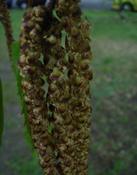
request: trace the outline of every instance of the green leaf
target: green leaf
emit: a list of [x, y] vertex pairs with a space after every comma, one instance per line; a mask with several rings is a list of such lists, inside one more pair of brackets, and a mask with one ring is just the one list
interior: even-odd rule
[[64, 72], [64, 77], [66, 81], [68, 78], [68, 69], [65, 69]]
[[54, 125], [51, 123], [49, 123], [48, 128], [48, 133], [51, 134], [52, 134], [54, 129]]
[[54, 8], [53, 12], [52, 12], [54, 17], [60, 22], [61, 22], [61, 20], [59, 16], [57, 14], [56, 10]]
[[67, 33], [65, 30], [62, 30], [61, 33], [61, 47], [65, 49], [66, 49], [66, 42], [68, 34]]
[[51, 118], [52, 118], [53, 114], [54, 113], [48, 110], [48, 117]]
[[0, 146], [2, 142], [2, 138], [4, 126], [4, 116], [3, 103], [3, 96], [2, 85], [1, 78], [0, 81]]
[[17, 88], [18, 94], [20, 98], [20, 102], [21, 110], [23, 111], [21, 111], [24, 116], [25, 120], [25, 124], [26, 128], [25, 129], [25, 134], [26, 138], [30, 143], [31, 141], [31, 145], [33, 145], [32, 143], [31, 132], [28, 120], [27, 107], [25, 103], [24, 97], [24, 93], [23, 93], [21, 84], [22, 78], [21, 78], [18, 66], [18, 64], [20, 56], [20, 46], [18, 41], [14, 41], [16, 42], [13, 42], [12, 47], [12, 58], [11, 56], [12, 67], [16, 78]]

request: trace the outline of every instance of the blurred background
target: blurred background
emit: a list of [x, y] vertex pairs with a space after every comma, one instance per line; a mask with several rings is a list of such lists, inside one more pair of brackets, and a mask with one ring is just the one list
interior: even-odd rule
[[[92, 66], [94, 74], [94, 79], [91, 84], [92, 100], [91, 104], [93, 108], [92, 119], [90, 155], [89, 158], [89, 175], [137, 175], [137, 123], [137, 11], [137, 0], [83, 0], [81, 4], [84, 16], [87, 18], [91, 25], [91, 30], [90, 32], [92, 40], [91, 45], [93, 53], [93, 57]], [[36, 156], [32, 153], [31, 146], [28, 144], [24, 135], [24, 123], [23, 118], [20, 113], [19, 100], [16, 91], [16, 82], [10, 66], [7, 50], [6, 41], [1, 23], [0, 26], [0, 74], [3, 80], [4, 98], [5, 122], [3, 144], [0, 150], [0, 175], [38, 175], [42, 174]], [[15, 39], [18, 40], [22, 15], [27, 7], [26, 0], [7, 0], [7, 4], [10, 10]]]

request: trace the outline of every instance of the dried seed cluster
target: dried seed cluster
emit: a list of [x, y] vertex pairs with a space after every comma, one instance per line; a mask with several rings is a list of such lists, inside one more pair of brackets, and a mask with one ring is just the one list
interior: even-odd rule
[[9, 53], [11, 56], [11, 45], [13, 41], [12, 30], [10, 18], [9, 12], [7, 8], [5, 0], [0, 0], [0, 23], [1, 21], [3, 25], [5, 30], [7, 40], [8, 50], [9, 48]]
[[[81, 18], [81, 12], [79, 6], [79, 1], [68, 0], [67, 2], [60, 0], [56, 5], [49, 26], [47, 15], [46, 8], [40, 6], [29, 10], [24, 17], [24, 20], [22, 25], [21, 40], [21, 52], [20, 65], [21, 75], [23, 79], [22, 85], [25, 95], [25, 100], [28, 107], [29, 122], [30, 124], [32, 137], [36, 148], [40, 156], [40, 163], [44, 170], [44, 175], [87, 175], [88, 161], [90, 118], [91, 112], [89, 83], [92, 78], [92, 73], [90, 68], [91, 56], [89, 32], [89, 24]], [[43, 86], [44, 84], [43, 77], [46, 77], [48, 85], [45, 90]]]

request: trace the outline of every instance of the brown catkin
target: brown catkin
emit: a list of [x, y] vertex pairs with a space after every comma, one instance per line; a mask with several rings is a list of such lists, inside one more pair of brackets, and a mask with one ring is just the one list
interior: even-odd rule
[[31, 133], [35, 148], [36, 148], [39, 154], [40, 159], [40, 163], [42, 167], [44, 170], [44, 174], [47, 175], [56, 175], [56, 169], [54, 166], [54, 161], [55, 163], [53, 152], [53, 140], [48, 132], [48, 116], [47, 105], [44, 97], [45, 93], [45, 91], [43, 87], [44, 83], [44, 71], [42, 61], [40, 61], [42, 49], [42, 40], [43, 26], [46, 12], [45, 8], [44, 8], [40, 6], [32, 9], [28, 10], [24, 16], [21, 32], [20, 41], [21, 49], [20, 66], [20, 70], [22, 78], [22, 86], [25, 96], [25, 101], [27, 105], [28, 112], [28, 116], [29, 124], [31, 129]]
[[9, 12], [6, 4], [5, 0], [0, 0], [0, 20], [2, 23], [4, 27], [5, 32], [7, 40], [7, 43], [9, 51], [9, 55], [11, 56], [11, 47], [13, 40], [12, 30], [10, 18]]
[[[22, 85], [28, 110], [28, 117], [31, 130], [31, 133], [34, 145], [38, 152], [40, 157], [40, 162], [44, 171], [44, 175], [87, 175], [88, 165], [88, 153], [89, 147], [91, 111], [90, 100], [90, 81], [92, 78], [92, 72], [90, 68], [91, 57], [92, 57], [90, 46], [89, 29], [89, 25], [86, 20], [82, 19], [81, 12], [79, 5], [79, 0], [68, 0], [67, 2], [64, 0], [58, 0], [55, 7], [52, 17], [48, 8], [40, 6], [32, 8], [25, 14], [22, 26], [21, 37], [20, 41], [21, 45], [20, 70], [22, 78]], [[44, 89], [44, 80], [46, 77], [48, 86]]]

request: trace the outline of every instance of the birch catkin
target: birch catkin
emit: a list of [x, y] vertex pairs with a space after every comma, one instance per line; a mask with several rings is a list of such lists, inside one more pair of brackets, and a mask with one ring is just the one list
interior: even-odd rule
[[[92, 72], [90, 68], [91, 54], [89, 32], [89, 25], [86, 20], [83, 20], [81, 16], [81, 11], [79, 5], [79, 1], [67, 0], [69, 1], [58, 0], [52, 15], [49, 12], [48, 8], [42, 6], [31, 8], [25, 15], [22, 25], [21, 40], [20, 38], [21, 46], [20, 70], [23, 81], [22, 82], [22, 86], [25, 95], [25, 99], [28, 109], [29, 122], [34, 145], [38, 152], [40, 157], [40, 162], [45, 175], [87, 175], [88, 163], [89, 138], [90, 136], [90, 117], [91, 113], [90, 98], [90, 81], [92, 78]], [[45, 77], [47, 80], [48, 85], [45, 91], [43, 87]]]
[[40, 159], [40, 163], [43, 169], [45, 174], [50, 175], [55, 175], [56, 173], [56, 169], [54, 166], [54, 160], [52, 144], [53, 140], [48, 132], [48, 118], [47, 105], [44, 96], [45, 92], [43, 88], [42, 88], [44, 84], [44, 79], [43, 81], [44, 74], [42, 62], [40, 60], [42, 49], [42, 45], [41, 47], [42, 41], [43, 25], [46, 12], [44, 7], [35, 7], [35, 8], [28, 10], [24, 16], [20, 39], [21, 46], [20, 69], [21, 74], [22, 78], [22, 86], [25, 96], [25, 101], [27, 105], [28, 111], [28, 118], [31, 130], [31, 133], [35, 148], [36, 148], [39, 154]]

